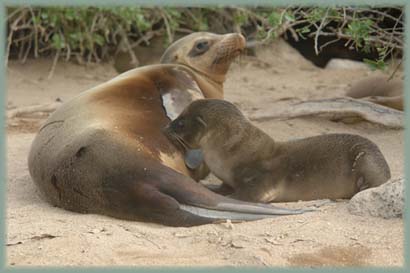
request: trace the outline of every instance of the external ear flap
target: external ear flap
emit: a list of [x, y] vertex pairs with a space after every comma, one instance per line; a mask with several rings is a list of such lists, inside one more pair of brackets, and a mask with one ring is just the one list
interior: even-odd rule
[[199, 121], [206, 129], [207, 125], [206, 122], [199, 116], [196, 117], [197, 121]]

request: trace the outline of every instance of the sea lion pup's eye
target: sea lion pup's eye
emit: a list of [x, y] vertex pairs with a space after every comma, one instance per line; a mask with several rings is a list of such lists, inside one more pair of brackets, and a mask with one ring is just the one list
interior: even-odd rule
[[185, 125], [186, 124], [182, 121], [184, 120], [179, 120], [177, 123], [177, 127], [181, 129], [183, 129]]

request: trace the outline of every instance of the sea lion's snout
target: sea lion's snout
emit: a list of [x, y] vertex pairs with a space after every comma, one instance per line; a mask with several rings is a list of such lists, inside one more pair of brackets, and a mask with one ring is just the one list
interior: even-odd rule
[[245, 37], [241, 34], [238, 34], [240, 42], [241, 47], [243, 50], [246, 46], [246, 41]]
[[242, 52], [246, 47], [247, 42], [245, 38], [242, 34], [237, 34], [238, 38], [237, 38], [238, 40], [239, 50]]
[[246, 40], [244, 36], [242, 34], [238, 33], [230, 33], [232, 34], [228, 34], [224, 35], [224, 37], [220, 42], [219, 48], [218, 52], [224, 56], [224, 58], [229, 57], [225, 60], [228, 60], [237, 56], [245, 49], [246, 45]]
[[187, 148], [186, 146], [181, 140], [172, 128], [171, 122], [170, 122], [161, 129], [162, 132], [171, 143], [176, 146], [182, 150], [186, 150]]
[[183, 123], [177, 119], [170, 122], [165, 126], [163, 128], [163, 132], [167, 133], [168, 134], [177, 134], [179, 130], [177, 129], [183, 128]]
[[[194, 113], [195, 111], [191, 109], [196, 107], [196, 103], [191, 103], [186, 109], [186, 111], [177, 118], [166, 125], [162, 130], [166, 137], [173, 143], [177, 143], [187, 149], [198, 149], [200, 140], [206, 132], [205, 128], [207, 124], [203, 120]], [[197, 101], [203, 101], [202, 99]]]
[[167, 138], [171, 140], [175, 140], [175, 136], [176, 134], [175, 130], [173, 130], [171, 123], [173, 122], [171, 122], [169, 123], [163, 127], [161, 131], [162, 131], [162, 132]]
[[227, 43], [232, 43], [237, 49], [241, 51], [245, 49], [246, 45], [246, 40], [244, 36], [242, 34], [238, 33], [233, 33], [229, 34], [226, 34], [226, 37], [221, 41]]

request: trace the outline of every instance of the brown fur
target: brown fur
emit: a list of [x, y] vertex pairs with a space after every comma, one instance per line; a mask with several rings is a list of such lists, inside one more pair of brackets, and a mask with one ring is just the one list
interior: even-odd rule
[[[249, 220], [267, 217], [273, 214], [273, 209], [265, 206], [238, 202], [213, 193], [196, 183], [193, 179], [199, 179], [208, 173], [202, 170], [189, 170], [184, 164], [184, 151], [173, 146], [163, 134], [161, 130], [169, 121], [165, 107], [164, 96], [171, 91], [183, 93], [193, 88], [205, 97], [221, 98], [223, 94], [222, 84], [224, 77], [220, 71], [227, 71], [231, 61], [244, 46], [244, 38], [237, 34], [218, 35], [207, 33], [195, 33], [174, 44], [164, 56], [171, 59], [164, 64], [147, 66], [128, 71], [111, 80], [85, 92], [64, 104], [52, 114], [39, 131], [32, 145], [28, 160], [28, 164], [31, 177], [51, 204], [69, 210], [84, 213], [99, 213], [125, 219], [151, 221], [174, 226], [189, 226], [213, 222], [222, 219], [238, 219]], [[205, 53], [193, 59], [187, 55], [198, 39], [206, 39], [213, 44]], [[225, 58], [225, 62], [211, 67], [212, 59], [219, 55]], [[206, 210], [205, 215], [198, 209]]]
[[328, 198], [332, 199], [349, 198], [359, 191], [371, 187], [379, 186], [390, 178], [390, 170], [383, 156], [377, 146], [369, 140], [356, 135], [342, 134], [333, 134], [317, 136], [286, 142], [276, 142], [268, 135], [249, 122], [233, 104], [225, 101], [212, 99], [194, 101], [182, 112], [180, 116], [168, 125], [166, 131], [170, 139], [178, 139], [193, 149], [202, 149], [205, 161], [212, 173], [233, 189], [231, 197], [252, 202], [291, 201], [321, 199]]

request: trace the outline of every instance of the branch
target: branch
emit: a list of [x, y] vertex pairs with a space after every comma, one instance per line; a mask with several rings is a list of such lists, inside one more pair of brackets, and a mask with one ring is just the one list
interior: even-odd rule
[[318, 38], [321, 32], [321, 31], [325, 25], [325, 21], [326, 21], [329, 10], [329, 8], [327, 8], [324, 16], [323, 19], [322, 19], [318, 29], [316, 30], [316, 34], [314, 40], [314, 47], [316, 55], [320, 54], [319, 53], [318, 46]]
[[295, 103], [285, 108], [287, 109], [279, 108], [260, 109], [250, 115], [250, 120], [261, 121], [275, 119], [288, 119], [309, 116], [323, 115], [333, 120], [341, 120], [351, 118], [353, 117], [362, 119], [394, 129], [402, 129], [404, 125], [404, 116], [403, 112], [366, 101], [345, 97], [328, 99], [304, 101], [303, 102]]
[[34, 113], [43, 112], [47, 113], [48, 112], [52, 112], [56, 110], [63, 103], [59, 102], [54, 102], [54, 103], [42, 105], [36, 105], [28, 106], [17, 108], [7, 111], [7, 118], [9, 119]]

